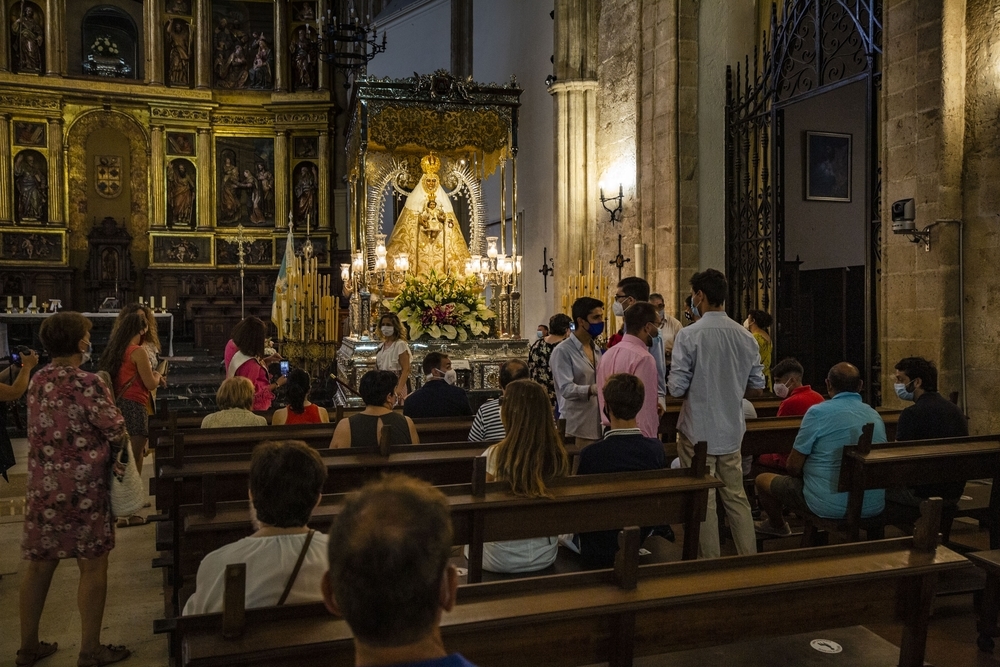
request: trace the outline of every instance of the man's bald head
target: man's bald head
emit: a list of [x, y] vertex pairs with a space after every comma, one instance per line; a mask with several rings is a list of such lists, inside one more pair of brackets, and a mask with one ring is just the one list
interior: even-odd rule
[[832, 367], [829, 372], [827, 378], [828, 384], [831, 394], [846, 392], [860, 393], [863, 384], [859, 370], [852, 364], [845, 362], [841, 362]]

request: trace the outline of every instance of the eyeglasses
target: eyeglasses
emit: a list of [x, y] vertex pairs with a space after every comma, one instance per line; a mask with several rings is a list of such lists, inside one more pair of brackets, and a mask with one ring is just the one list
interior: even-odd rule
[[617, 301], [629, 298], [629, 295], [621, 294], [622, 295], [616, 294], [614, 298], [616, 302]]

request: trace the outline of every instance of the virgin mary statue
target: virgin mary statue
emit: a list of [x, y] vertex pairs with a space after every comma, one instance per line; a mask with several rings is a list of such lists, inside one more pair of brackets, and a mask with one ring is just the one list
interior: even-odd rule
[[440, 184], [439, 173], [441, 166], [441, 159], [432, 152], [421, 160], [422, 175], [418, 184], [409, 194], [390, 236], [386, 249], [389, 259], [400, 253], [407, 253], [415, 275], [425, 275], [433, 269], [440, 274], [452, 272], [463, 273], [470, 253], [460, 226], [454, 214], [450, 200]]

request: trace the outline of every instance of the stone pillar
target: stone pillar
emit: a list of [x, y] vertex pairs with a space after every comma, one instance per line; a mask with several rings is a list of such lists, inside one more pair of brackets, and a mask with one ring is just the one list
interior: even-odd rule
[[288, 215], [290, 210], [288, 197], [289, 185], [288, 162], [288, 134], [286, 130], [280, 129], [276, 131], [274, 160], [275, 192], [275, 228], [284, 230], [288, 225]]
[[285, 92], [289, 89], [287, 84], [288, 78], [288, 15], [287, 0], [275, 0], [274, 5], [274, 16], [275, 32], [273, 48], [275, 55], [274, 88], [275, 92]]
[[62, 225], [64, 221], [64, 188], [63, 167], [64, 161], [63, 132], [63, 123], [61, 118], [53, 118], [48, 120], [48, 177], [49, 181], [48, 202], [48, 224]]
[[146, 65], [145, 80], [152, 85], [164, 85], [165, 77], [163, 32], [165, 28], [162, 22], [162, 0], [147, 0], [143, 3], [143, 7], [147, 28], [145, 37], [146, 49]]
[[[11, 164], [10, 159], [0, 159], [0, 222], [13, 222], [13, 188]], [[11, 131], [9, 114], [0, 114], [0, 155], [11, 156]]]
[[318, 141], [318, 168], [320, 177], [318, 197], [319, 213], [317, 224], [317, 228], [328, 229], [332, 227], [332, 212], [330, 208], [330, 149], [329, 132], [321, 129]]
[[166, 208], [165, 143], [164, 126], [154, 124], [151, 128], [150, 139], [151, 145], [150, 172], [152, 195], [152, 210], [149, 217], [152, 227], [165, 227], [167, 223], [166, 218]]
[[463, 79], [473, 74], [473, 0], [451, 0], [451, 74], [457, 78]]
[[556, 304], [567, 291], [570, 278], [575, 277], [579, 261], [589, 258], [596, 236], [598, 196], [596, 143], [597, 125], [597, 34], [598, 4], [585, 0], [555, 0], [555, 70], [557, 81], [548, 89], [555, 99], [555, 173], [556, 195], [554, 209], [554, 241], [559, 264], [556, 283]]
[[[324, 91], [329, 90], [332, 84], [329, 79], [331, 75], [329, 65], [320, 53], [318, 58], [317, 69], [317, 91]], [[328, 6], [328, 0], [319, 0], [317, 17], [325, 17]], [[322, 35], [318, 35], [320, 38]]]
[[[45, 56], [44, 60], [46, 76], [62, 76], [62, 38], [61, 23], [63, 3], [58, 0], [47, 0], [45, 10], [45, 41], [44, 48]], [[3, 30], [8, 30], [6, 25]]]
[[[211, 4], [210, 0], [195, 0], [195, 33], [194, 37], [196, 42], [195, 53], [195, 78], [196, 88], [203, 89], [211, 88], [212, 80], [212, 41]], [[200, 215], [199, 219], [204, 220]]]
[[207, 127], [198, 128], [196, 149], [197, 161], [197, 198], [196, 202], [198, 223], [198, 229], [211, 229], [213, 225], [215, 209], [214, 200], [212, 196], [214, 175], [211, 146], [211, 129]]

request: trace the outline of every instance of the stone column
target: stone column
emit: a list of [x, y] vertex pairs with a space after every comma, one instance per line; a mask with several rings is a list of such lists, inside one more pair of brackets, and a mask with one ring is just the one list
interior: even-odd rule
[[473, 0], [451, 0], [451, 72], [453, 76], [463, 79], [473, 74]]
[[[317, 91], [324, 91], [329, 90], [332, 84], [329, 80], [331, 75], [329, 65], [320, 53], [318, 58], [317, 69]], [[325, 17], [328, 6], [328, 0], [319, 0], [317, 17]], [[317, 37], [322, 37], [322, 35], [317, 35]]]
[[146, 47], [146, 67], [145, 78], [148, 83], [154, 85], [164, 85], [164, 52], [163, 33], [165, 29], [162, 23], [162, 0], [146, 0], [143, 5], [147, 28], [145, 37]]
[[150, 172], [152, 195], [152, 210], [149, 217], [152, 227], [166, 227], [166, 189], [165, 166], [165, 144], [164, 125], [152, 125], [150, 137], [151, 145]]
[[49, 181], [48, 204], [49, 208], [48, 215], [49, 224], [63, 224], [64, 220], [63, 212], [64, 208], [63, 166], [64, 162], [63, 149], [63, 123], [61, 118], [53, 118], [48, 120], [48, 175]]
[[275, 228], [284, 229], [288, 227], [289, 201], [288, 196], [289, 186], [288, 163], [288, 134], [285, 129], [276, 130], [274, 161], [275, 191]]
[[[13, 188], [11, 164], [10, 159], [0, 159], [0, 221], [7, 222], [13, 221]], [[0, 155], [7, 156], [11, 155], [11, 141], [10, 114], [0, 114]]]
[[207, 127], [198, 128], [196, 151], [197, 159], [197, 205], [198, 229], [209, 229], [213, 227], [214, 214], [215, 210], [214, 201], [212, 196], [214, 175], [211, 147], [211, 129]]
[[273, 47], [275, 55], [274, 90], [278, 92], [285, 92], [289, 89], [287, 83], [288, 79], [287, 67], [288, 53], [288, 17], [287, 0], [276, 0], [274, 4], [274, 14], [275, 34]]
[[[212, 40], [211, 7], [210, 0], [195, 0], [195, 33], [194, 37], [196, 42], [195, 55], [195, 78], [196, 88], [206, 89], [211, 87], [212, 79]], [[200, 221], [204, 219], [199, 215]]]
[[[45, 11], [45, 42], [44, 46], [45, 58], [45, 76], [62, 76], [62, 37], [61, 24], [63, 3], [58, 0], [47, 0]], [[9, 30], [5, 25], [3, 30]]]
[[318, 152], [319, 156], [318, 167], [320, 177], [318, 197], [319, 209], [319, 218], [317, 222], [317, 228], [328, 229], [332, 226], [332, 212], [330, 208], [330, 149], [329, 132], [321, 129], [318, 141]]

